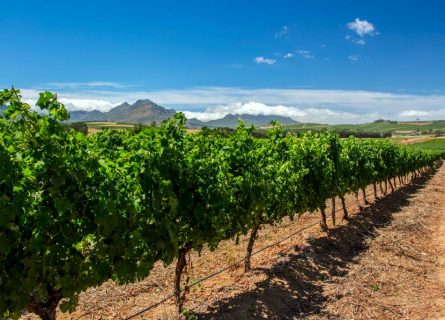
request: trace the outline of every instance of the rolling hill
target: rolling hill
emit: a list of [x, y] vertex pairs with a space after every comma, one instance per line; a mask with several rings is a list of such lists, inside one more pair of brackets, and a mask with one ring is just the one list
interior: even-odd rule
[[445, 120], [437, 120], [433, 121], [426, 121], [406, 122], [388, 123], [388, 122], [357, 124], [339, 124], [331, 125], [327, 124], [309, 123], [300, 123], [286, 126], [287, 129], [295, 129], [299, 130], [303, 129], [320, 130], [324, 129], [331, 130], [348, 130], [352, 131], [375, 132], [400, 132], [407, 131], [405, 132], [426, 131], [430, 130], [434, 131], [438, 130], [441, 131], [445, 131]]

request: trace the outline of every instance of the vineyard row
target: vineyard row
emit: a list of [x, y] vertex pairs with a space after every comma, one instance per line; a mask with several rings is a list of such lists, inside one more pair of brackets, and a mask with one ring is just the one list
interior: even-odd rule
[[345, 220], [349, 217], [344, 202], [344, 194], [362, 192], [366, 200], [365, 187], [371, 185], [385, 191], [394, 188], [395, 178], [401, 183], [433, 167], [443, 154], [423, 151], [382, 140], [341, 139], [330, 133], [308, 133], [298, 138], [286, 132], [275, 122], [265, 139], [254, 138], [253, 128], [240, 124], [234, 132], [226, 135], [206, 131], [189, 135], [184, 131], [185, 116], [178, 114], [158, 128], [148, 128], [141, 131], [106, 130], [90, 136], [64, 129], [60, 122], [69, 119], [69, 113], [51, 92], [42, 92], [36, 104], [45, 113], [37, 113], [21, 100], [19, 89], [0, 91], [0, 106], [7, 106], [0, 121], [0, 315], [16, 319], [26, 310], [37, 314], [43, 319], [54, 319], [59, 302], [62, 311], [74, 310], [80, 292], [111, 279], [120, 284], [134, 282], [147, 276], [157, 260], [169, 264], [176, 261], [174, 294], [178, 304], [178, 310], [182, 310], [181, 276], [186, 263], [186, 255], [191, 250], [201, 251], [205, 246], [214, 250], [222, 240], [235, 239], [250, 232], [245, 261], [245, 270], [250, 271], [250, 257], [258, 231], [264, 224], [276, 224], [286, 217], [293, 219], [304, 213], [321, 210], [321, 229], [326, 230], [326, 201], [339, 197], [343, 205]]

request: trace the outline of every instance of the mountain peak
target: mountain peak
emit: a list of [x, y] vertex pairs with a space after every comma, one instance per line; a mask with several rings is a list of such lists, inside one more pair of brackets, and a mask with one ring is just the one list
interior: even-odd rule
[[131, 105], [131, 107], [133, 110], [137, 109], [150, 110], [155, 111], [159, 111], [161, 112], [166, 109], [162, 107], [152, 101], [148, 99], [140, 99], [135, 102], [135, 103]]
[[149, 99], [138, 99], [133, 105], [133, 106], [146, 105], [157, 105], [154, 102]]
[[[132, 104], [125, 102], [104, 113], [98, 111], [89, 112], [86, 114], [74, 113], [74, 118], [72, 113], [71, 121], [111, 121], [118, 122], [141, 123], [150, 123], [153, 121], [160, 122], [169, 118], [177, 112], [172, 109], [167, 109], [159, 105], [148, 99], [140, 99]], [[96, 114], [92, 113], [96, 112]]]

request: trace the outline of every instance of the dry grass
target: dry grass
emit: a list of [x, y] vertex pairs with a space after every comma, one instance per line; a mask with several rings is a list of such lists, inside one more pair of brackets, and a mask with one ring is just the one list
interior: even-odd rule
[[102, 129], [90, 127], [88, 127], [88, 133], [89, 135], [94, 134], [101, 131]]

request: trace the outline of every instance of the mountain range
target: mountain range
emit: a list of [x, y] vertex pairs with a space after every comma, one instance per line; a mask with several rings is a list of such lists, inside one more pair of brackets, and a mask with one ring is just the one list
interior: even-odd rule
[[[74, 122], [97, 121], [119, 122], [130, 123], [139, 123], [148, 124], [154, 121], [158, 124], [176, 114], [176, 110], [172, 109], [167, 109], [155, 103], [148, 99], [138, 100], [133, 104], [125, 102], [111, 109], [107, 112], [102, 112], [97, 110], [89, 111], [70, 111], [71, 116], [69, 121]], [[195, 118], [187, 119], [186, 127], [197, 128], [206, 127], [210, 128], [225, 127], [235, 128], [238, 124], [239, 119], [243, 120], [246, 125], [254, 125], [257, 127], [266, 126], [273, 120], [277, 120], [283, 125], [296, 124], [297, 122], [287, 117], [280, 116], [260, 115], [238, 114], [229, 114], [220, 119], [207, 121], [201, 121]]]
[[115, 122], [138, 123], [150, 123], [154, 121], [158, 123], [168, 119], [177, 112], [173, 109], [167, 109], [161, 106], [160, 106], [148, 99], [143, 100], [137, 100], [133, 105], [125, 102], [111, 109], [107, 112], [102, 112], [97, 110], [89, 111], [70, 111], [71, 116], [69, 121], [75, 122], [84, 121], [104, 121]]
[[[153, 122], [159, 123], [171, 117], [178, 112], [173, 109], [167, 109], [155, 103], [148, 99], [138, 100], [132, 104], [125, 102], [111, 109], [107, 112], [102, 112], [97, 110], [89, 111], [71, 111], [69, 122], [75, 122], [102, 121], [111, 122], [151, 124]], [[252, 124], [257, 127], [261, 127], [269, 125], [272, 120], [277, 120], [283, 125], [289, 125], [299, 123], [288, 117], [267, 115], [233, 114], [227, 114], [224, 118], [207, 121], [203, 121], [193, 118], [187, 120], [186, 126], [190, 128], [200, 128], [204, 127], [213, 128], [223, 127], [236, 128], [240, 119], [248, 126]], [[4, 110], [6, 106], [0, 106], [0, 115]]]
[[205, 122], [194, 118], [187, 120], [187, 127], [199, 128], [204, 127], [212, 128], [223, 127], [236, 128], [238, 124], [239, 120], [243, 120], [246, 126], [250, 126], [252, 124], [256, 127], [268, 126], [270, 122], [274, 120], [279, 121], [281, 125], [287, 125], [299, 123], [288, 117], [279, 116], [271, 115], [261, 115], [239, 114], [227, 114], [226, 116], [220, 119], [207, 121]]

